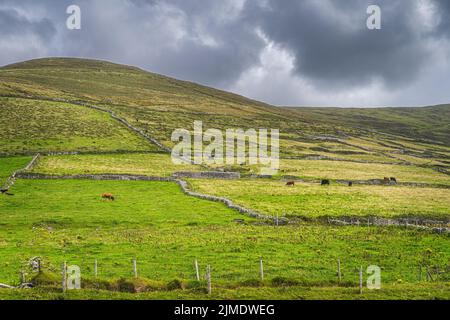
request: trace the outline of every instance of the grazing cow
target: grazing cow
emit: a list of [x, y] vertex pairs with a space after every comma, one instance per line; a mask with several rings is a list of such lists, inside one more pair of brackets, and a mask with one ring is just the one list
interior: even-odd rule
[[383, 182], [383, 183], [388, 184], [389, 184], [391, 180], [387, 177], [384, 177]]
[[352, 187], [353, 186], [353, 182], [351, 181], [349, 181], [348, 184], [349, 187]]
[[330, 180], [322, 180], [321, 183], [321, 185], [330, 185]]
[[286, 184], [286, 186], [295, 186], [295, 181], [288, 181]]
[[108, 193], [104, 193], [103, 195], [102, 193], [102, 198], [108, 200], [114, 201], [115, 199], [115, 198], [112, 194]]
[[394, 177], [390, 177], [390, 181], [396, 183], [397, 183], [397, 179]]

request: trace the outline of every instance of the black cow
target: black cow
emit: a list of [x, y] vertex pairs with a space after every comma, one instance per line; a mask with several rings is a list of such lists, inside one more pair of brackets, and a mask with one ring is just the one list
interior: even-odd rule
[[324, 179], [326, 180], [323, 180], [321, 181], [321, 185], [330, 185], [330, 180]]

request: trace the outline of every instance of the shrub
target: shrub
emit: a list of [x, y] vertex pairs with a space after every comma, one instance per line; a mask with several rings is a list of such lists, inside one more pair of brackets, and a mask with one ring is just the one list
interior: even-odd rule
[[173, 290], [184, 289], [184, 286], [181, 280], [177, 279], [176, 279], [169, 281], [167, 284], [167, 289], [169, 290]]
[[247, 279], [249, 280], [245, 280], [241, 282], [240, 281], [240, 286], [249, 287], [258, 287], [263, 286], [263, 282], [261, 280], [257, 279]]
[[60, 276], [54, 273], [41, 271], [35, 276], [34, 276], [30, 282], [35, 286], [56, 286], [60, 285], [61, 280]]
[[299, 284], [299, 282], [295, 280], [286, 278], [284, 277], [276, 277], [272, 279], [271, 282], [273, 286], [294, 286]]

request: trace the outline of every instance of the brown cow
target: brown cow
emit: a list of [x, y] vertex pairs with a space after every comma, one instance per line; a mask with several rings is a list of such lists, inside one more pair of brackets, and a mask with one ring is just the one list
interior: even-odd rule
[[115, 199], [115, 197], [110, 193], [104, 193], [103, 195], [102, 193], [102, 198], [108, 200], [114, 201]]
[[385, 184], [389, 184], [390, 183], [390, 179], [388, 177], [384, 177], [383, 181]]
[[286, 184], [286, 186], [295, 186], [295, 181], [288, 181]]

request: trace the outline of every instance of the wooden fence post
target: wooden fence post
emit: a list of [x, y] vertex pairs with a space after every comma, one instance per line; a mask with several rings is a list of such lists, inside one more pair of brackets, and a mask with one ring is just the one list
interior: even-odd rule
[[418, 280], [421, 281], [422, 281], [422, 266], [420, 263], [419, 265]]
[[264, 275], [263, 260], [261, 256], [260, 259], [260, 275], [261, 281], [264, 281]]
[[95, 259], [94, 264], [94, 277], [97, 278], [98, 272], [98, 268], [97, 259]]
[[197, 281], [200, 281], [199, 267], [198, 264], [197, 259], [195, 259], [194, 264], [196, 272], [196, 277]]
[[427, 281], [430, 281], [431, 279], [431, 274], [429, 270], [429, 266], [427, 264], [426, 269], [426, 277]]
[[138, 277], [137, 268], [137, 264], [136, 257], [133, 261], [133, 265], [134, 277], [136, 278]]
[[66, 292], [67, 286], [67, 265], [65, 261], [62, 265], [62, 289], [63, 293]]
[[210, 296], [212, 290], [211, 285], [211, 268], [209, 264], [207, 267], [206, 277], [207, 279], [207, 291]]
[[363, 271], [362, 266], [360, 266], [359, 271], [359, 293], [362, 294], [363, 292]]
[[339, 258], [338, 260], [338, 269], [337, 271], [338, 281], [340, 285], [342, 279], [341, 272], [341, 262]]

